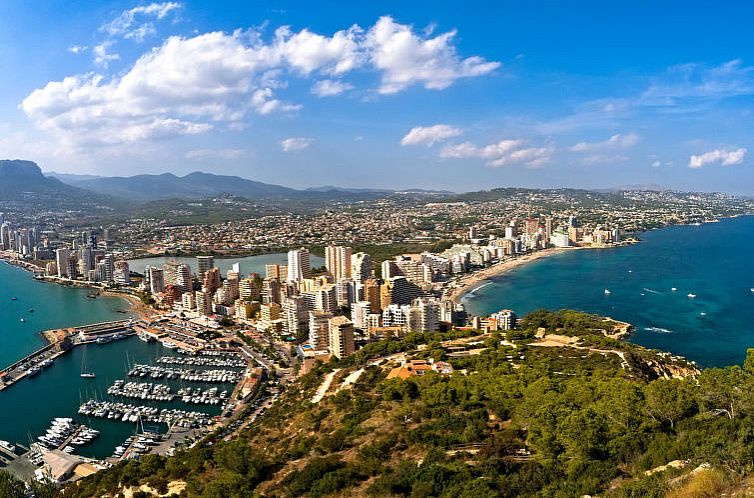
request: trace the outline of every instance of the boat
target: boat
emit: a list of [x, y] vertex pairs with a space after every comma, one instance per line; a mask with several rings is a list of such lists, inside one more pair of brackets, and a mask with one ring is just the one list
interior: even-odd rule
[[177, 344], [173, 342], [167, 341], [165, 341], [161, 344], [165, 347], [169, 349], [175, 349], [177, 348]]
[[28, 310], [30, 312], [28, 313], [33, 313], [34, 311], [34, 309], [32, 308]]
[[84, 350], [82, 356], [82, 361], [80, 377], [82, 378], [89, 379], [95, 378], [96, 376], [95, 374], [87, 370], [86, 365], [86, 352], [87, 350], [85, 345]]
[[754, 292], [754, 288], [751, 288], [750, 290], [753, 294]]
[[611, 294], [611, 291], [609, 289], [605, 289], [604, 292], [607, 295]]
[[676, 287], [672, 287], [671, 290], [672, 292], [676, 292], [677, 290], [677, 288]]
[[4, 440], [0, 440], [0, 447], [1, 447], [8, 451], [12, 453], [16, 451], [16, 446]]
[[690, 293], [686, 296], [689, 298], [693, 299], [697, 297], [696, 294]]
[[154, 342], [156, 339], [154, 336], [145, 332], [141, 332], [138, 334], [138, 338], [142, 341], [148, 343]]
[[12, 301], [16, 301], [19, 299], [16, 297], [12, 297], [11, 299]]
[[21, 322], [25, 322], [26, 321], [25, 318], [21, 318], [20, 321]]

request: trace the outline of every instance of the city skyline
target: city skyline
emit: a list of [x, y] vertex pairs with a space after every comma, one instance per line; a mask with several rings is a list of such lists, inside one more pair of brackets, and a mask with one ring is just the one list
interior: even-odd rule
[[717, 190], [748, 195], [754, 193], [749, 136], [754, 90], [753, 39], [745, 24], [753, 7], [739, 4], [718, 12], [698, 2], [606, 6], [587, 1], [576, 5], [470, 5], [462, 11], [446, 4], [347, 6], [314, 9], [301, 2], [280, 2], [263, 7], [227, 2], [221, 10], [206, 2], [54, 2], [44, 9], [11, 0], [0, 24], [0, 64], [17, 69], [17, 76], [0, 81], [0, 157], [34, 159], [47, 171], [121, 176], [169, 171], [181, 175], [197, 170], [301, 188], [322, 185], [382, 188], [425, 188], [464, 191], [503, 186], [605, 188], [637, 184], [687, 190]]

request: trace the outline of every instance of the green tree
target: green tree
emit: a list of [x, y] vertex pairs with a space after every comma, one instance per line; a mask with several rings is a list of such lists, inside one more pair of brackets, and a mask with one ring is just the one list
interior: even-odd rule
[[684, 380], [674, 379], [659, 379], [652, 382], [646, 386], [645, 391], [647, 410], [651, 417], [662, 422], [669, 422], [672, 430], [674, 430], [675, 421], [676, 421], [691, 411], [694, 405], [694, 399], [688, 387], [688, 383]]

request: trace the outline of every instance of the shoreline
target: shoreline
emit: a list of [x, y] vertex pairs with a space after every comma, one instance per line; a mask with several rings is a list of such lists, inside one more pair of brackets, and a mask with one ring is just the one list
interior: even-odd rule
[[554, 247], [543, 249], [501, 261], [491, 266], [463, 276], [450, 287], [446, 287], [443, 297], [451, 299], [455, 303], [461, 303], [462, 299], [485, 285], [479, 285], [485, 282], [492, 283], [491, 278], [501, 275], [520, 267], [550, 256], [576, 250], [590, 250], [611, 249], [630, 246], [639, 242], [624, 242], [601, 246], [586, 246]]
[[129, 309], [128, 313], [134, 314], [136, 319], [147, 319], [156, 314], [156, 310], [143, 303], [139, 297], [133, 294], [109, 289], [83, 281], [75, 281], [61, 280], [56, 277], [37, 276], [38, 271], [43, 273], [44, 269], [31, 263], [11, 257], [6, 253], [0, 252], [0, 261], [25, 271], [31, 273], [34, 280], [64, 287], [95, 290], [98, 295], [121, 299], [127, 303]]

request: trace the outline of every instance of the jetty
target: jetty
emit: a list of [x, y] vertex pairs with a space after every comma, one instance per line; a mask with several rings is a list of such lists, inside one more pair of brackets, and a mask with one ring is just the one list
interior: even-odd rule
[[55, 359], [79, 345], [94, 343], [101, 344], [135, 334], [131, 320], [114, 321], [104, 322], [63, 329], [55, 329], [42, 332], [43, 337], [50, 343], [0, 370], [0, 392], [16, 382], [28, 376], [33, 376], [41, 373], [44, 368], [52, 365]]

